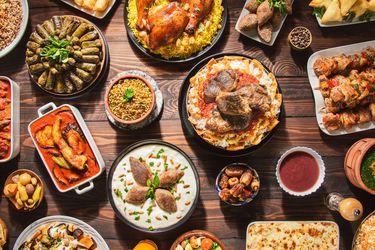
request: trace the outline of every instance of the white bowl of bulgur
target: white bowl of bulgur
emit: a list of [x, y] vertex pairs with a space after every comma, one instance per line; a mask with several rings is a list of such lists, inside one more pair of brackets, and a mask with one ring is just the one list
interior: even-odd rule
[[6, 0], [0, 4], [0, 58], [4, 57], [16, 47], [23, 36], [26, 30], [27, 25], [29, 16], [29, 9], [27, 0]]
[[151, 114], [155, 107], [155, 93], [151, 84], [144, 78], [137, 75], [127, 74], [111, 80], [111, 82], [105, 93], [105, 103], [106, 113], [110, 121], [116, 125], [123, 127], [143, 123]]

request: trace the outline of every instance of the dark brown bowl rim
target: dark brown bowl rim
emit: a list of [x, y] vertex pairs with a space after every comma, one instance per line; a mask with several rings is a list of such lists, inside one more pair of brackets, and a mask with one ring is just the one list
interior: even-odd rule
[[7, 199], [12, 205], [15, 209], [16, 211], [25, 212], [30, 212], [38, 208], [42, 201], [44, 197], [44, 184], [41, 179], [36, 173], [29, 169], [19, 169], [9, 174], [4, 184], [4, 187], [12, 182], [11, 178], [16, 175], [18, 174], [20, 175], [24, 173], [28, 173], [29, 174], [33, 177], [37, 178], [37, 181], [40, 183], [41, 187], [41, 191], [40, 198], [36, 205], [33, 208], [25, 210], [26, 209], [17, 209], [13, 203], [10, 199], [6, 197]]
[[176, 246], [182, 241], [193, 236], [204, 236], [211, 239], [217, 243], [223, 249], [221, 250], [226, 250], [226, 248], [220, 239], [212, 233], [209, 232], [204, 230], [191, 230], [181, 235], [175, 240], [170, 248], [170, 250], [175, 250]]
[[[105, 93], [105, 107], [108, 112], [111, 116], [113, 118], [118, 122], [122, 124], [131, 125], [137, 124], [143, 121], [150, 115], [153, 110], [155, 106], [155, 101], [156, 97], [155, 96], [155, 92], [150, 82], [143, 77], [138, 75], [132, 74], [127, 74], [122, 76], [113, 78]], [[109, 106], [109, 93], [112, 88], [116, 83], [117, 85], [119, 81], [125, 79], [130, 79], [132, 78], [136, 78], [144, 82], [146, 85], [150, 90], [152, 98], [151, 104], [147, 112], [142, 116], [141, 117], [134, 120], [128, 121], [122, 119], [116, 116], [112, 111]]]

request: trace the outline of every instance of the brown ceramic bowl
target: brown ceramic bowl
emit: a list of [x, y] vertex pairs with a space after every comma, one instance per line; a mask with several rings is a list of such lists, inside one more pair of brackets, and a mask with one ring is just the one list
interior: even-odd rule
[[344, 167], [346, 175], [350, 182], [357, 187], [360, 188], [373, 195], [375, 195], [375, 191], [368, 188], [363, 182], [361, 178], [360, 171], [362, 161], [368, 150], [374, 146], [375, 146], [375, 138], [365, 138], [360, 140], [353, 144], [347, 152], [344, 163]]
[[145, 243], [147, 243], [151, 245], [156, 249], [154, 250], [158, 250], [158, 245], [157, 247], [156, 243], [151, 240], [145, 239], [146, 240], [140, 240], [142, 241], [138, 242], [137, 247], [138, 245], [138, 244]]
[[30, 208], [31, 209], [24, 207], [23, 209], [19, 209], [17, 208], [17, 204], [15, 199], [11, 199], [7, 198], [13, 205], [16, 210], [18, 211], [25, 212], [29, 212], [35, 210], [41, 203], [44, 197], [44, 184], [41, 179], [37, 174], [30, 170], [26, 169], [19, 169], [10, 174], [7, 178], [5, 182], [4, 187], [9, 184], [13, 183], [12, 178], [12, 177], [16, 175], [20, 175], [24, 173], [28, 173], [31, 177], [35, 177], [37, 180], [37, 184], [38, 182], [41, 186], [41, 192], [39, 200], [34, 207]]
[[175, 240], [170, 249], [171, 250], [175, 250], [179, 243], [186, 239], [187, 239], [193, 236], [198, 237], [206, 237], [211, 239], [219, 245], [222, 249], [222, 250], [226, 250], [226, 248], [219, 238], [218, 238], [213, 234], [207, 231], [201, 230], [193, 230], [185, 233], [180, 236]]
[[[299, 26], [294, 28], [293, 28], [291, 32], [289, 33], [288, 38], [289, 43], [292, 49], [293, 49], [296, 51], [303, 51], [309, 47], [311, 47], [310, 46], [312, 42], [312, 35], [310, 31], [310, 30], [305, 27], [301, 26]], [[299, 45], [294, 42], [294, 38], [297, 34], [296, 33], [298, 32], [302, 32], [306, 33], [308, 37], [308, 41], [305, 47], [304, 45], [303, 47]]]
[[[142, 76], [127, 74], [129, 75], [124, 75], [120, 77], [112, 79], [110, 84], [106, 91], [105, 96], [105, 106], [108, 118], [112, 122], [116, 125], [117, 124], [121, 126], [133, 125], [141, 123], [150, 116], [155, 107], [155, 94], [154, 90], [152, 86], [145, 78], [141, 77]], [[151, 92], [152, 99], [151, 104], [148, 110], [144, 115], [139, 118], [135, 120], [131, 120], [131, 121], [124, 120], [116, 116], [112, 111], [109, 106], [109, 93], [113, 86], [119, 82], [120, 80], [127, 79], [133, 79], [131, 78], [136, 78], [144, 82], [150, 90]]]
[[[4, 221], [0, 218], [0, 225], [2, 225], [4, 234], [5, 242], [7, 240], [8, 232], [7, 226], [6, 225]], [[0, 243], [0, 247], [1, 249], [1, 245]]]

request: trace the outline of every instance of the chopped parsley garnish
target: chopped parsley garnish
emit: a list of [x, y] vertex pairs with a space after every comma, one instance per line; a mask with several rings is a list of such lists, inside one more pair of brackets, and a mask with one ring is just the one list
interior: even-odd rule
[[139, 159], [139, 161], [143, 162], [143, 158], [141, 157], [137, 158]]
[[129, 191], [128, 187], [125, 187], [124, 190], [126, 193]]
[[137, 221], [139, 221], [140, 217], [141, 216], [136, 216], [135, 219]]
[[149, 217], [151, 213], [152, 213], [153, 209], [152, 205], [151, 207], [150, 205], [147, 209], [147, 213]]
[[180, 170], [186, 170], [188, 167], [186, 165], [185, 167]]
[[154, 174], [154, 178], [153, 176], [152, 182], [149, 178], [147, 181], [147, 185], [149, 188], [149, 189], [146, 195], [146, 198], [154, 199], [155, 197], [155, 191], [158, 187], [160, 182], [158, 175], [158, 174], [155, 170]]
[[116, 196], [117, 196], [121, 198], [122, 198], [122, 192], [118, 189], [117, 188], [115, 192]]
[[167, 163], [164, 163], [164, 170], [167, 171], [169, 166], [168, 165]]
[[146, 223], [151, 223], [151, 219], [148, 219], [147, 218]]
[[158, 152], [156, 156], [158, 160], [159, 158], [160, 160], [161, 154], [163, 154], [165, 151], [162, 147]]
[[165, 215], [162, 216], [167, 220], [168, 220], [168, 217]]
[[313, 16], [314, 14], [321, 19], [326, 11], [326, 9], [323, 5], [322, 7], [318, 7], [314, 8], [313, 12]]
[[120, 182], [123, 182], [125, 180], [122, 178], [121, 177]]
[[361, 21], [365, 21], [367, 22], [371, 20], [372, 14], [371, 12], [367, 11], [363, 14], [363, 15], [359, 17], [360, 22]]
[[152, 168], [154, 166], [154, 162], [150, 162], [149, 164]]
[[147, 229], [150, 231], [154, 231], [155, 229], [151, 226]]
[[135, 94], [133, 89], [129, 88], [128, 87], [125, 91], [123, 98], [126, 102], [130, 102], [133, 98]]
[[352, 22], [353, 18], [354, 20], [355, 14], [353, 11], [351, 11], [343, 18], [344, 20], [344, 21], [348, 22]]

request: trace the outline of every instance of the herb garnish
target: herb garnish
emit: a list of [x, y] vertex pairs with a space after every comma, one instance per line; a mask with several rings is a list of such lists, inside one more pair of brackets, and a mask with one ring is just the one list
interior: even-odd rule
[[343, 18], [344, 20], [344, 21], [348, 22], [352, 22], [353, 18], [354, 20], [355, 14], [353, 11], [351, 11]]
[[154, 231], [155, 229], [151, 226], [147, 229], [150, 231]]
[[[285, 0], [269, 0], [269, 6], [272, 8], [278, 9], [281, 13], [285, 13], [286, 9], [286, 5]], [[257, 0], [257, 4], [259, 5], [265, 1], [266, 0]]]
[[150, 205], [147, 209], [147, 213], [149, 217], [151, 213], [152, 213], [153, 209], [152, 205], [151, 207]]
[[148, 179], [147, 181], [147, 185], [149, 188], [148, 192], [147, 192], [146, 196], [147, 200], [148, 198], [153, 199], [155, 198], [155, 191], [158, 187], [160, 182], [158, 175], [158, 174], [155, 170], [154, 175], [154, 176], [152, 180]]
[[135, 219], [137, 221], [139, 221], [140, 217], [141, 216], [136, 216]]
[[165, 215], [162, 216], [167, 220], [168, 220], [168, 217]]
[[318, 7], [314, 8], [313, 12], [313, 16], [314, 14], [321, 19], [326, 11], [326, 9], [323, 5], [322, 7]]
[[359, 20], [362, 21], [366, 21], [366, 22], [370, 21], [371, 17], [372, 17], [372, 13], [371, 13], [368, 11], [367, 10], [364, 14], [359, 17]]
[[118, 189], [116, 189], [115, 193], [118, 197], [122, 198], [122, 192]]
[[61, 40], [57, 38], [59, 37], [54, 36], [50, 36], [48, 40], [49, 44], [43, 48], [40, 54], [43, 57], [47, 57], [53, 59], [55, 62], [60, 63], [67, 63], [68, 61], [69, 55], [69, 51], [65, 48], [71, 43], [65, 39]]
[[167, 171], [168, 169], [168, 163], [164, 163], [164, 170]]
[[161, 156], [161, 154], [165, 152], [163, 148], [161, 148], [158, 152], [156, 157], [157, 157], [158, 160]]
[[134, 95], [134, 90], [130, 88], [127, 88], [125, 92], [123, 98], [126, 102], [129, 102], [133, 99]]

